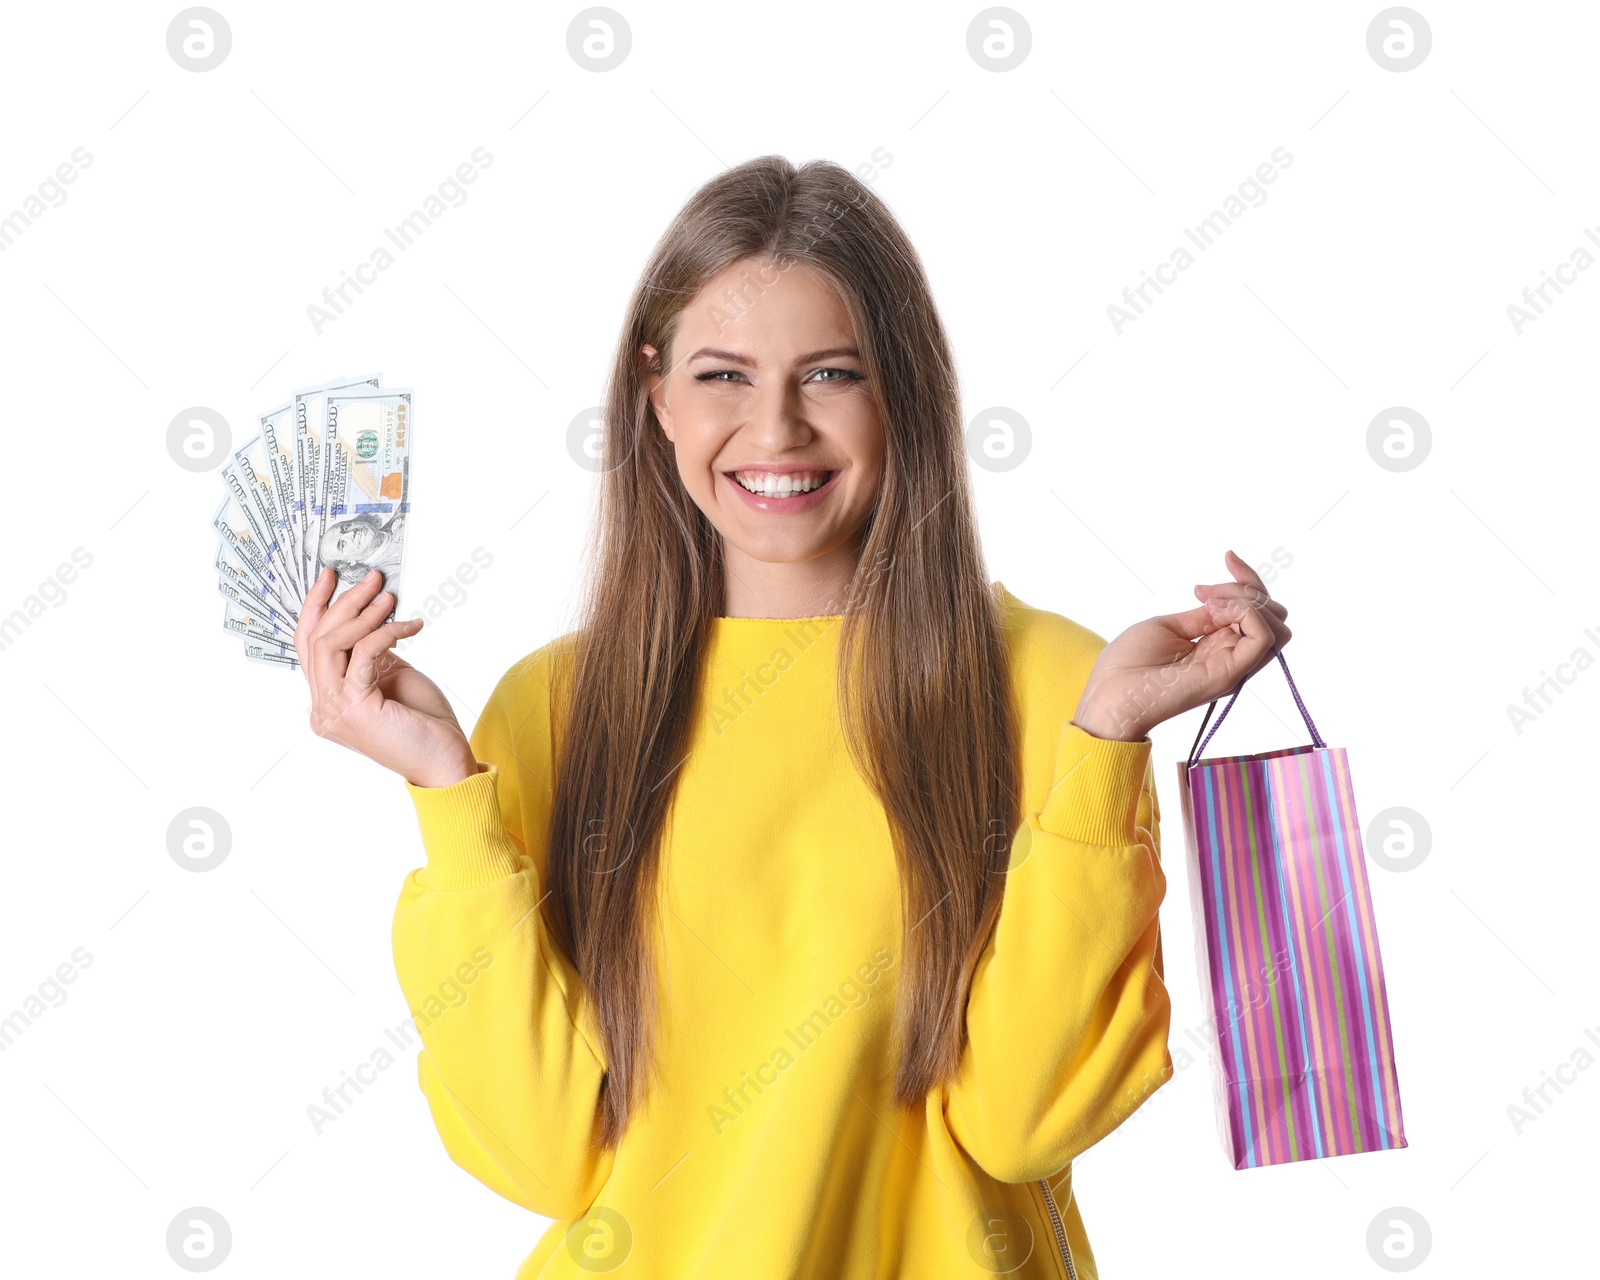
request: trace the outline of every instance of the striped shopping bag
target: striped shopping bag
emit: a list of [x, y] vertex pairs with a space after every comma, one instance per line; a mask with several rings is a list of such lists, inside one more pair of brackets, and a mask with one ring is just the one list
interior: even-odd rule
[[1179, 765], [1198, 967], [1209, 993], [1217, 1118], [1235, 1169], [1406, 1146], [1379, 945], [1346, 751], [1325, 746], [1298, 693], [1281, 652], [1273, 648], [1313, 744], [1249, 755], [1197, 759], [1243, 689], [1242, 680], [1203, 742], [1200, 737], [1217, 703], [1211, 702], [1186, 760]]

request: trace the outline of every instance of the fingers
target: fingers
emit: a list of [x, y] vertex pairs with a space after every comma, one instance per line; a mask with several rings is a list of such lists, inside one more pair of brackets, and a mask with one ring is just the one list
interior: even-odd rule
[[1229, 548], [1225, 556], [1225, 563], [1236, 581], [1229, 583], [1196, 585], [1195, 592], [1203, 601], [1238, 599], [1271, 611], [1280, 621], [1287, 618], [1287, 608], [1271, 598], [1265, 583], [1255, 569]]
[[[1200, 611], [1211, 614], [1197, 627], [1204, 640], [1216, 637], [1204, 652], [1226, 651], [1234, 668], [1233, 682], [1248, 678], [1272, 660], [1274, 647], [1281, 650], [1293, 634], [1279, 613], [1269, 607], [1270, 601], [1263, 603], [1251, 598], [1261, 593], [1240, 583], [1237, 591], [1208, 596]], [[1230, 631], [1238, 638], [1230, 640], [1227, 635]]]
[[346, 675], [347, 683], [359, 689], [377, 684], [384, 664], [379, 659], [388, 656], [388, 652], [399, 640], [415, 633], [422, 625], [421, 617], [385, 623], [354, 643], [351, 649], [349, 665]]
[[[369, 603], [381, 588], [383, 579], [380, 571], [374, 569], [329, 606], [323, 615], [324, 625], [328, 628], [334, 627], [352, 617]], [[332, 575], [332, 569], [327, 572]]]
[[336, 582], [336, 575], [331, 568], [324, 567], [317, 576], [302, 603], [298, 631], [303, 630], [308, 637], [315, 629], [326, 608]]
[[[319, 720], [335, 719], [342, 709], [350, 645], [376, 627], [392, 606], [394, 598], [388, 593], [376, 599], [383, 575], [374, 570], [321, 611], [308, 642], [311, 681]], [[336, 574], [330, 569], [325, 571], [329, 582], [326, 590], [332, 591]]]
[[334, 571], [325, 567], [314, 582], [302, 604], [294, 636], [294, 642], [300, 667], [308, 682], [312, 682], [309, 642], [324, 612], [335, 581]]
[[370, 681], [351, 683], [349, 670], [353, 657], [353, 647], [382, 625], [394, 605], [394, 596], [388, 592], [381, 592], [355, 617], [327, 632], [322, 641], [328, 652], [329, 671], [337, 671], [338, 697], [344, 699], [356, 696]]
[[1238, 583], [1220, 584], [1199, 584], [1194, 588], [1195, 594], [1206, 600], [1240, 599], [1269, 609], [1281, 618], [1286, 618], [1288, 610], [1282, 603], [1272, 599], [1265, 591], [1250, 584]]
[[1164, 616], [1161, 620], [1177, 634], [1191, 640], [1200, 639], [1224, 626], [1231, 626], [1238, 637], [1245, 634], [1239, 622], [1244, 613], [1253, 610], [1264, 611], [1263, 633], [1280, 646], [1288, 640], [1290, 633], [1285, 623], [1289, 611], [1282, 603], [1272, 599], [1258, 573], [1233, 551], [1228, 550], [1225, 561], [1236, 580], [1228, 583], [1196, 584], [1193, 592], [1203, 602], [1192, 609]]
[[1246, 562], [1230, 549], [1225, 554], [1225, 564], [1233, 574], [1236, 581], [1247, 584], [1265, 592], [1265, 585], [1253, 567]]
[[385, 591], [375, 595], [360, 613], [344, 622], [331, 625], [323, 637], [327, 645], [336, 650], [349, 651], [356, 642], [364, 638], [382, 622], [394, 606], [394, 596], [389, 592]]
[[1213, 626], [1232, 625], [1244, 635], [1242, 628], [1246, 619], [1253, 618], [1259, 619], [1258, 629], [1276, 642], [1279, 637], [1286, 641], [1290, 633], [1286, 621], [1287, 610], [1280, 605], [1275, 610], [1272, 606], [1278, 602], [1254, 598], [1248, 593], [1254, 589], [1241, 587], [1238, 592], [1219, 592], [1206, 595], [1204, 607], [1212, 609], [1214, 620]]
[[1186, 640], [1193, 640], [1216, 628], [1212, 607], [1204, 603], [1185, 611], [1163, 616], [1161, 620], [1173, 631]]
[[1192, 656], [1207, 666], [1222, 654], [1230, 687], [1239, 685], [1274, 659], [1274, 651], [1285, 647], [1292, 634], [1286, 622], [1288, 608], [1271, 598], [1261, 577], [1231, 549], [1225, 560], [1236, 581], [1216, 584], [1197, 584], [1193, 590], [1202, 603], [1189, 610], [1165, 616], [1162, 620], [1177, 634], [1196, 641]]

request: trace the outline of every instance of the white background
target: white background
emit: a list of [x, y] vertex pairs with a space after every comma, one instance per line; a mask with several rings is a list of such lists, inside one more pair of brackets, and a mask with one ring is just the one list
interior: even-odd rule
[[[627, 4], [633, 51], [613, 72], [584, 70], [566, 49], [575, 7], [220, 4], [234, 43], [215, 71], [180, 69], [164, 42], [177, 5], [12, 6], [0, 47], [0, 216], [19, 206], [79, 146], [93, 162], [0, 256], [0, 349], [6, 401], [0, 616], [22, 606], [78, 547], [93, 561], [0, 655], [5, 794], [0, 1016], [21, 1005], [80, 946], [93, 962], [0, 1056], [6, 1106], [0, 1270], [27, 1276], [174, 1276], [164, 1233], [180, 1209], [214, 1207], [235, 1235], [223, 1273], [511, 1276], [544, 1224], [460, 1173], [438, 1145], [408, 1052], [319, 1136], [306, 1111], [405, 1019], [388, 933], [400, 880], [422, 853], [400, 780], [308, 731], [301, 675], [246, 664], [212, 582], [218, 476], [182, 471], [167, 454], [167, 424], [188, 405], [216, 408], [241, 440], [297, 386], [370, 370], [417, 391], [418, 434], [406, 614], [481, 548], [493, 562], [404, 652], [449, 689], [465, 722], [508, 664], [566, 628], [594, 479], [567, 455], [566, 425], [599, 398], [626, 298], [651, 247], [685, 197], [722, 167], [764, 153], [863, 164], [920, 249], [958, 356], [967, 415], [1004, 405], [1031, 425], [1032, 453], [1007, 473], [972, 469], [992, 577], [1109, 637], [1140, 617], [1188, 608], [1194, 582], [1225, 580], [1224, 549], [1269, 565], [1295, 634], [1286, 656], [1324, 737], [1348, 749], [1363, 820], [1400, 805], [1426, 818], [1432, 851], [1404, 874], [1370, 863], [1410, 1148], [1237, 1173], [1220, 1153], [1205, 1059], [1197, 1058], [1079, 1166], [1076, 1189], [1104, 1275], [1376, 1276], [1367, 1227], [1392, 1205], [1420, 1212], [1433, 1233], [1422, 1275], [1573, 1274], [1590, 1265], [1599, 1069], [1570, 1070], [1600, 1012], [1593, 948], [1594, 824], [1584, 817], [1600, 671], [1589, 665], [1519, 734], [1506, 709], [1580, 647], [1600, 657], [1593, 549], [1594, 365], [1600, 270], [1587, 270], [1519, 335], [1506, 310], [1600, 226], [1595, 148], [1597, 11], [1586, 5], [1424, 5], [1433, 50], [1414, 71], [1386, 71], [1365, 46], [1377, 3], [1024, 7], [1033, 49], [1012, 72], [980, 68], [965, 37], [979, 6]], [[1170, 887], [1163, 918], [1176, 1056], [1202, 1021], [1174, 763], [1189, 748], [1199, 711], [1154, 731]], [[317, 333], [306, 311], [479, 146], [493, 165], [346, 313]], [[1106, 311], [1280, 146], [1293, 165], [1120, 336]], [[1275, 666], [1251, 683], [1210, 752], [1261, 750], [1306, 740]], [[167, 854], [168, 822], [196, 804], [226, 816], [233, 848], [217, 870], [195, 875]], [[1368, 455], [1368, 423], [1397, 404], [1428, 420], [1433, 446], [1420, 467], [1394, 473]], [[1519, 1134], [1506, 1109], [1563, 1063], [1572, 1082]]]

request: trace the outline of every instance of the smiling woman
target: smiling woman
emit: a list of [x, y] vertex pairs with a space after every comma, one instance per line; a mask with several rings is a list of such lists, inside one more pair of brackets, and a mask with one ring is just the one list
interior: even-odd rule
[[[774, 616], [808, 612], [817, 600], [843, 601], [859, 555], [858, 539], [877, 500], [886, 442], [881, 412], [854, 337], [854, 325], [844, 299], [825, 273], [805, 263], [784, 266], [771, 255], [753, 255], [731, 263], [701, 286], [702, 299], [724, 299], [742, 281], [773, 279], [729, 326], [720, 306], [690, 305], [679, 318], [663, 351], [647, 340], [639, 349], [648, 374], [651, 411], [674, 450], [678, 479], [722, 540], [727, 577], [723, 611], [730, 616]], [[718, 344], [730, 328], [740, 336], [738, 349]], [[803, 523], [789, 517], [811, 514]]]
[[[1097, 1271], [1072, 1188], [1072, 1164], [1172, 1076], [1158, 909], [1165, 893], [1149, 727], [1232, 688], [1289, 638], [1284, 613], [1246, 563], [1229, 554], [1235, 582], [1198, 587], [1199, 606], [1137, 623], [1109, 643], [1069, 618], [1026, 604], [988, 576], [978, 544], [953, 358], [918, 256], [884, 203], [840, 165], [767, 156], [730, 169], [695, 192], [658, 242], [627, 307], [603, 404], [599, 495], [579, 627], [530, 652], [498, 681], [469, 738], [437, 686], [389, 651], [420, 623], [383, 621], [392, 601], [366, 579], [330, 605], [328, 574], [306, 600], [295, 641], [313, 694], [313, 727], [404, 775], [428, 861], [404, 879], [392, 924], [396, 975], [414, 1005], [462, 950], [483, 944], [498, 958], [465, 1007], [423, 1029], [417, 1077], [450, 1158], [500, 1195], [555, 1221], [518, 1271], [523, 1280], [619, 1269], [663, 1279], [889, 1280], [1003, 1273], [1025, 1280], [1092, 1280]], [[787, 1033], [862, 956], [874, 957], [874, 998], [832, 1017], [774, 1088]], [[731, 1123], [708, 1124], [707, 1104], [746, 1076], [765, 1087]]]

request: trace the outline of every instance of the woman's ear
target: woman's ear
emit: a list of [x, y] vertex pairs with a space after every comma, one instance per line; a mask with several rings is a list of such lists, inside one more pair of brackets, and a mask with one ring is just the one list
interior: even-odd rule
[[662, 363], [658, 349], [646, 342], [640, 348], [641, 370], [647, 388], [649, 400], [658, 422], [669, 441], [675, 441], [670, 412], [665, 393], [665, 378], [661, 370]]

